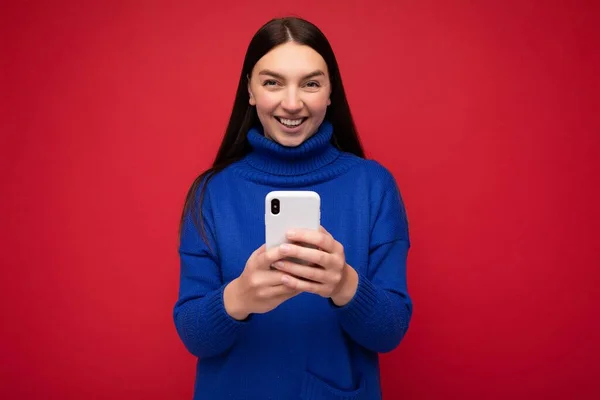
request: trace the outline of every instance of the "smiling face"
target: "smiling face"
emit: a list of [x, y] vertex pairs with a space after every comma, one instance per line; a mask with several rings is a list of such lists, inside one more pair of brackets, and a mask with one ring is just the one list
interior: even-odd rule
[[300, 145], [307, 139], [315, 134], [325, 117], [330, 100], [331, 89], [327, 66], [322, 56], [310, 47], [293, 42], [288, 42], [274, 48], [262, 57], [253, 68], [248, 87], [251, 105], [256, 107], [257, 115], [264, 129], [265, 136], [284, 146], [293, 147]]

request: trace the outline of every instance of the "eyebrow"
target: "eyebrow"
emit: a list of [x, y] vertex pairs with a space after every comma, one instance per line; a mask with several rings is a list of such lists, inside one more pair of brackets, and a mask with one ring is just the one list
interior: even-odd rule
[[[280, 74], [270, 70], [266, 69], [265, 70], [261, 70], [258, 75], [266, 75], [274, 77], [282, 80], [286, 79]], [[320, 70], [316, 70], [306, 75], [301, 79], [307, 79], [312, 78], [318, 76], [325, 76], [324, 72]]]

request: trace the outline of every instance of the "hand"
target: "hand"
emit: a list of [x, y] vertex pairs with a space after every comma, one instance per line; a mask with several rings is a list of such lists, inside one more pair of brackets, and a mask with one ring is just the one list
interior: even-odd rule
[[300, 291], [282, 284], [282, 279], [287, 274], [270, 268], [273, 263], [284, 257], [277, 246], [267, 251], [264, 245], [254, 251], [249, 258], [242, 274], [227, 285], [224, 291], [224, 301], [226, 312], [235, 319], [240, 320], [246, 319], [251, 313], [265, 313], [272, 310], [285, 301], [297, 295]]
[[291, 242], [309, 244], [317, 248], [309, 248], [293, 244], [285, 244], [280, 246], [281, 254], [286, 257], [296, 258], [307, 262], [313, 265], [304, 265], [288, 260], [280, 260], [274, 263], [276, 269], [288, 273], [280, 278], [285, 286], [295, 290], [314, 293], [326, 298], [331, 298], [334, 303], [339, 306], [345, 305], [353, 298], [358, 286], [358, 276], [355, 270], [346, 263], [343, 245], [334, 239], [324, 228], [320, 227], [319, 231], [300, 229], [288, 232], [287, 237]]

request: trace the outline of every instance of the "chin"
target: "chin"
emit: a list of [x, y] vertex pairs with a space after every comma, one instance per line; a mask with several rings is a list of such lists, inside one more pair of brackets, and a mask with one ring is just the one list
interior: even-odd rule
[[283, 146], [290, 147], [295, 147], [300, 145], [311, 135], [308, 135], [304, 132], [300, 132], [292, 134], [278, 130], [277, 127], [270, 132], [275, 132], [267, 135], [270, 139], [278, 143]]
[[296, 147], [302, 144], [306, 139], [305, 135], [292, 137], [285, 135], [278, 134], [280, 135], [275, 135], [272, 139], [281, 145], [287, 147]]

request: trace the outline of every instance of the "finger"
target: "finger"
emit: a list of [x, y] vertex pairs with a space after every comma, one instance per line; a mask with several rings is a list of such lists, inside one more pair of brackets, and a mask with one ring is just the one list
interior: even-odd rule
[[282, 283], [287, 287], [299, 291], [304, 292], [308, 292], [316, 294], [323, 296], [325, 295], [325, 286], [321, 283], [312, 282], [299, 279], [289, 275], [285, 275], [282, 279]]
[[300, 293], [299, 291], [293, 288], [286, 286], [282, 284], [277, 285], [279, 286], [274, 286], [268, 287], [263, 289], [263, 294], [265, 298], [287, 298], [292, 297], [296, 294]]
[[336, 250], [336, 246], [337, 242], [335, 240], [328, 232], [324, 232], [315, 230], [305, 229], [294, 229], [287, 232], [287, 238], [294, 242], [299, 242], [309, 244], [321, 249], [328, 253], [332, 253]]
[[313, 266], [309, 266], [303, 265], [288, 261], [277, 261], [274, 265], [277, 270], [281, 271], [293, 276], [310, 280], [315, 282], [322, 283], [328, 283], [328, 276], [327, 271], [321, 268]]
[[278, 286], [282, 286], [282, 277], [286, 274], [283, 272], [275, 269], [270, 271], [270, 269], [265, 271], [255, 271], [251, 278], [252, 282], [252, 286], [259, 288], [264, 288]]
[[284, 257], [281, 253], [279, 246], [275, 246], [267, 250], [265, 245], [265, 251], [257, 255], [256, 261], [258, 269], [268, 270], [272, 264]]
[[315, 264], [327, 269], [330, 265], [334, 259], [332, 255], [324, 251], [320, 250], [292, 244], [285, 244], [280, 246], [280, 250], [281, 254], [285, 257], [291, 257], [295, 258], [311, 263]]

